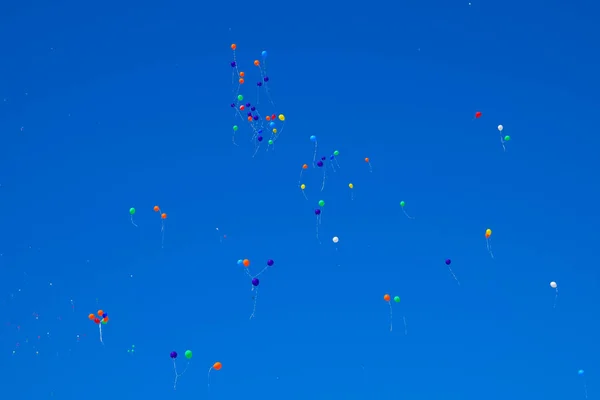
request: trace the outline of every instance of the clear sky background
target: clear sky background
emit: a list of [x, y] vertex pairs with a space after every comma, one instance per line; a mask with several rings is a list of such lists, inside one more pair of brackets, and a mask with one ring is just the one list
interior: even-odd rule
[[[328, 2], [131, 2], [0, 2], [0, 206], [3, 212], [0, 234], [0, 391], [6, 399], [404, 399], [409, 400], [584, 399], [585, 380], [590, 399], [600, 399], [598, 229], [599, 113], [598, 6], [592, 2], [418, 1], [354, 3]], [[272, 150], [262, 145], [255, 157], [250, 128], [232, 114], [231, 43], [238, 44], [237, 61], [248, 77], [242, 91], [248, 101], [255, 103], [257, 70], [251, 63], [267, 49], [272, 106], [261, 91], [259, 111], [286, 115], [286, 126]], [[340, 151], [335, 173], [328, 163], [326, 185], [321, 192], [322, 170], [310, 167], [302, 176], [308, 201], [297, 186], [302, 163], [312, 163], [314, 147], [309, 135], [317, 135], [319, 157]], [[262, 274], [255, 319], [249, 320], [253, 304], [250, 280], [236, 261], [248, 257], [255, 274], [272, 258], [276, 265]], [[195, 354], [174, 392], [170, 351]], [[102, 308], [110, 316], [101, 345], [97, 327], [86, 316]], [[314, 209], [321, 198], [326, 202], [317, 240]], [[402, 298], [393, 308], [393, 332], [384, 293]], [[161, 249], [161, 223], [154, 204], [168, 214]], [[511, 140], [503, 151], [497, 127], [500, 123]], [[485, 228], [492, 228], [492, 260], [484, 239]], [[212, 372], [209, 392], [206, 371], [219, 360], [223, 370]], [[449, 257], [460, 287], [443, 262]], [[406, 218], [398, 203], [403, 200], [413, 220]], [[241, 126], [232, 145], [232, 124]], [[127, 210], [136, 207], [134, 228]], [[551, 287], [550, 282], [558, 282], [558, 302]]]

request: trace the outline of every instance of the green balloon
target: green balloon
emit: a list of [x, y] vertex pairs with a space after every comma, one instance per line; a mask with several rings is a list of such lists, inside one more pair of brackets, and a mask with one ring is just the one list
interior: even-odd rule
[[273, 140], [269, 140], [268, 143], [270, 145], [272, 145], [274, 143]]
[[403, 201], [401, 201], [400, 204], [401, 207], [404, 207], [405, 206], [405, 202]]
[[129, 213], [132, 215], [134, 215], [136, 211], [135, 208], [131, 207], [133, 208], [130, 208]]
[[400, 298], [399, 296], [395, 296], [394, 299], [395, 302], [398, 303], [400, 302]]
[[238, 101], [243, 101], [243, 97], [244, 98], [241, 94], [237, 96]]
[[504, 137], [504, 141], [510, 141], [511, 137], [508, 135]]
[[333, 153], [334, 156], [338, 156], [339, 155], [339, 151], [335, 150]]
[[238, 126], [236, 125], [234, 125], [233, 128], [234, 131], [237, 131], [238, 130]]
[[326, 203], [322, 200], [321, 199], [318, 203], [320, 207], [323, 207], [325, 204]]
[[103, 319], [101, 321], [102, 324], [107, 324], [107, 321]]
[[184, 354], [187, 359], [191, 359], [192, 357], [192, 351], [188, 350], [186, 350]]

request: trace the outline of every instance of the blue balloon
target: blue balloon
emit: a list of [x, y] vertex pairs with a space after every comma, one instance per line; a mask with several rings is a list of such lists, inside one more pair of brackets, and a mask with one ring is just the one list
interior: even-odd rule
[[579, 376], [583, 376], [584, 374], [584, 370], [580, 369], [579, 371], [578, 369], [578, 374]]
[[271, 128], [275, 126], [275, 122], [270, 122], [269, 125]]
[[263, 59], [267, 57], [267, 51], [262, 51], [261, 55]]
[[334, 159], [334, 155], [331, 155], [330, 158], [330, 160], [333, 160]]
[[104, 318], [108, 317], [107, 313], [103, 313], [102, 316], [102, 318]]
[[310, 139], [312, 142], [316, 142], [317, 139], [315, 135], [311, 135], [310, 138]]
[[237, 261], [237, 265], [241, 265], [239, 266], [243, 265], [243, 261], [244, 260], [240, 259]]

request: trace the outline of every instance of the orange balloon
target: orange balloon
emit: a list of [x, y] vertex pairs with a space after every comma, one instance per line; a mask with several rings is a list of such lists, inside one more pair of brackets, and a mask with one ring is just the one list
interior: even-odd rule
[[88, 319], [92, 320], [92, 322], [95, 318], [95, 315], [92, 313], [88, 315]]
[[389, 294], [385, 294], [384, 296], [384, 300], [389, 302], [391, 298]]
[[250, 116], [247, 117], [247, 118], [249, 122], [252, 122], [253, 118]]
[[231, 44], [231, 49], [235, 51], [237, 47], [236, 44]]
[[491, 234], [490, 234], [486, 232], [485, 236], [486, 238], [490, 238]]
[[265, 119], [268, 121], [270, 121], [271, 117], [270, 116], [266, 116]]
[[246, 259], [243, 260], [243, 264], [245, 267], [249, 267], [250, 264], [250, 260]]
[[105, 322], [108, 322], [110, 320], [108, 319], [110, 318], [107, 317], [103, 318], [104, 323]]
[[160, 210], [159, 206], [154, 206], [154, 208], [153, 208], [155, 212], [159, 212]]
[[244, 84], [244, 79], [240, 78], [239, 80], [239, 84]]
[[370, 160], [367, 156], [365, 159], [366, 164], [367, 163], [371, 162], [370, 161]]
[[244, 77], [245, 75], [245, 71], [244, 73], [243, 71], [239, 73], [239, 75], [240, 77]]
[[103, 317], [101, 316], [105, 313], [104, 312], [101, 308], [100, 310], [98, 310], [97, 314], [99, 317]]
[[161, 215], [161, 219], [167, 219], [167, 214], [166, 213], [162, 213]]
[[217, 370], [217, 371], [221, 369], [222, 367], [222, 366], [221, 362], [215, 362], [213, 365], [213, 369]]
[[304, 169], [308, 169], [308, 165], [307, 164], [303, 164], [302, 168]]
[[257, 60], [254, 60], [254, 64], [255, 66], [259, 66], [260, 64], [261, 63]]

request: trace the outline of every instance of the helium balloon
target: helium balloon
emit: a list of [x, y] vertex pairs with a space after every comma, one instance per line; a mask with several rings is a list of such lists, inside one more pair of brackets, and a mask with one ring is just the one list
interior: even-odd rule
[[395, 296], [394, 299], [395, 302], [398, 303], [400, 302], [400, 298], [399, 296]]
[[509, 140], [510, 142], [511, 138], [509, 135], [505, 135], [507, 136], [504, 136], [504, 141], [508, 142]]
[[187, 359], [191, 359], [192, 357], [192, 351], [188, 350], [186, 350], [184, 354]]
[[393, 314], [391, 302], [390, 303], [391, 298], [389, 294], [385, 294], [384, 297], [384, 301], [388, 302], [390, 311], [389, 319], [390, 321], [390, 333], [392, 330], [392, 320]]
[[318, 204], [321, 208], [322, 207], [325, 205], [325, 202], [322, 200], [319, 200]]
[[281, 121], [285, 121], [285, 116], [283, 114], [279, 114], [278, 119]]
[[317, 139], [315, 135], [311, 135], [310, 138], [310, 139], [312, 142], [316, 142]]
[[557, 286], [557, 283], [553, 281], [551, 283], [550, 281], [550, 286], [551, 288], [555, 288], [556, 290]]
[[259, 279], [257, 278], [253, 278], [252, 281], [252, 285], [254, 286], [258, 286], [259, 284]]
[[502, 132], [503, 128], [503, 125], [498, 125], [498, 131]]
[[451, 260], [450, 259], [446, 259], [445, 262], [446, 265], [450, 265], [451, 264]]
[[221, 370], [222, 366], [221, 362], [215, 362], [213, 365], [213, 369], [218, 370], [216, 371]]
[[339, 151], [335, 150], [333, 153], [334, 156], [338, 156], [340, 154]]
[[482, 116], [482, 112], [479, 112], [479, 111], [475, 113], [475, 118], [480, 118]]
[[353, 187], [353, 183], [349, 183], [349, 185], [348, 185], [350, 189], [353, 189], [354, 185]]
[[274, 264], [274, 260], [270, 259], [268, 260], [267, 261], [267, 266], [273, 266]]
[[339, 238], [336, 236], [334, 237], [333, 237], [332, 241], [337, 244], [339, 242]]
[[250, 265], [250, 260], [246, 259], [243, 260], [243, 264], [245, 267], [249, 267]]
[[136, 211], [135, 208], [134, 209], [133, 207], [129, 209], [129, 211], [130, 215], [134, 215]]
[[176, 351], [172, 351], [170, 354], [170, 356], [172, 359], [176, 359], [178, 355]]
[[300, 188], [302, 189], [300, 190], [305, 190], [306, 186], [305, 184], [301, 184]]
[[385, 294], [384, 296], [384, 300], [386, 301], [390, 301], [391, 298], [389, 294]]

